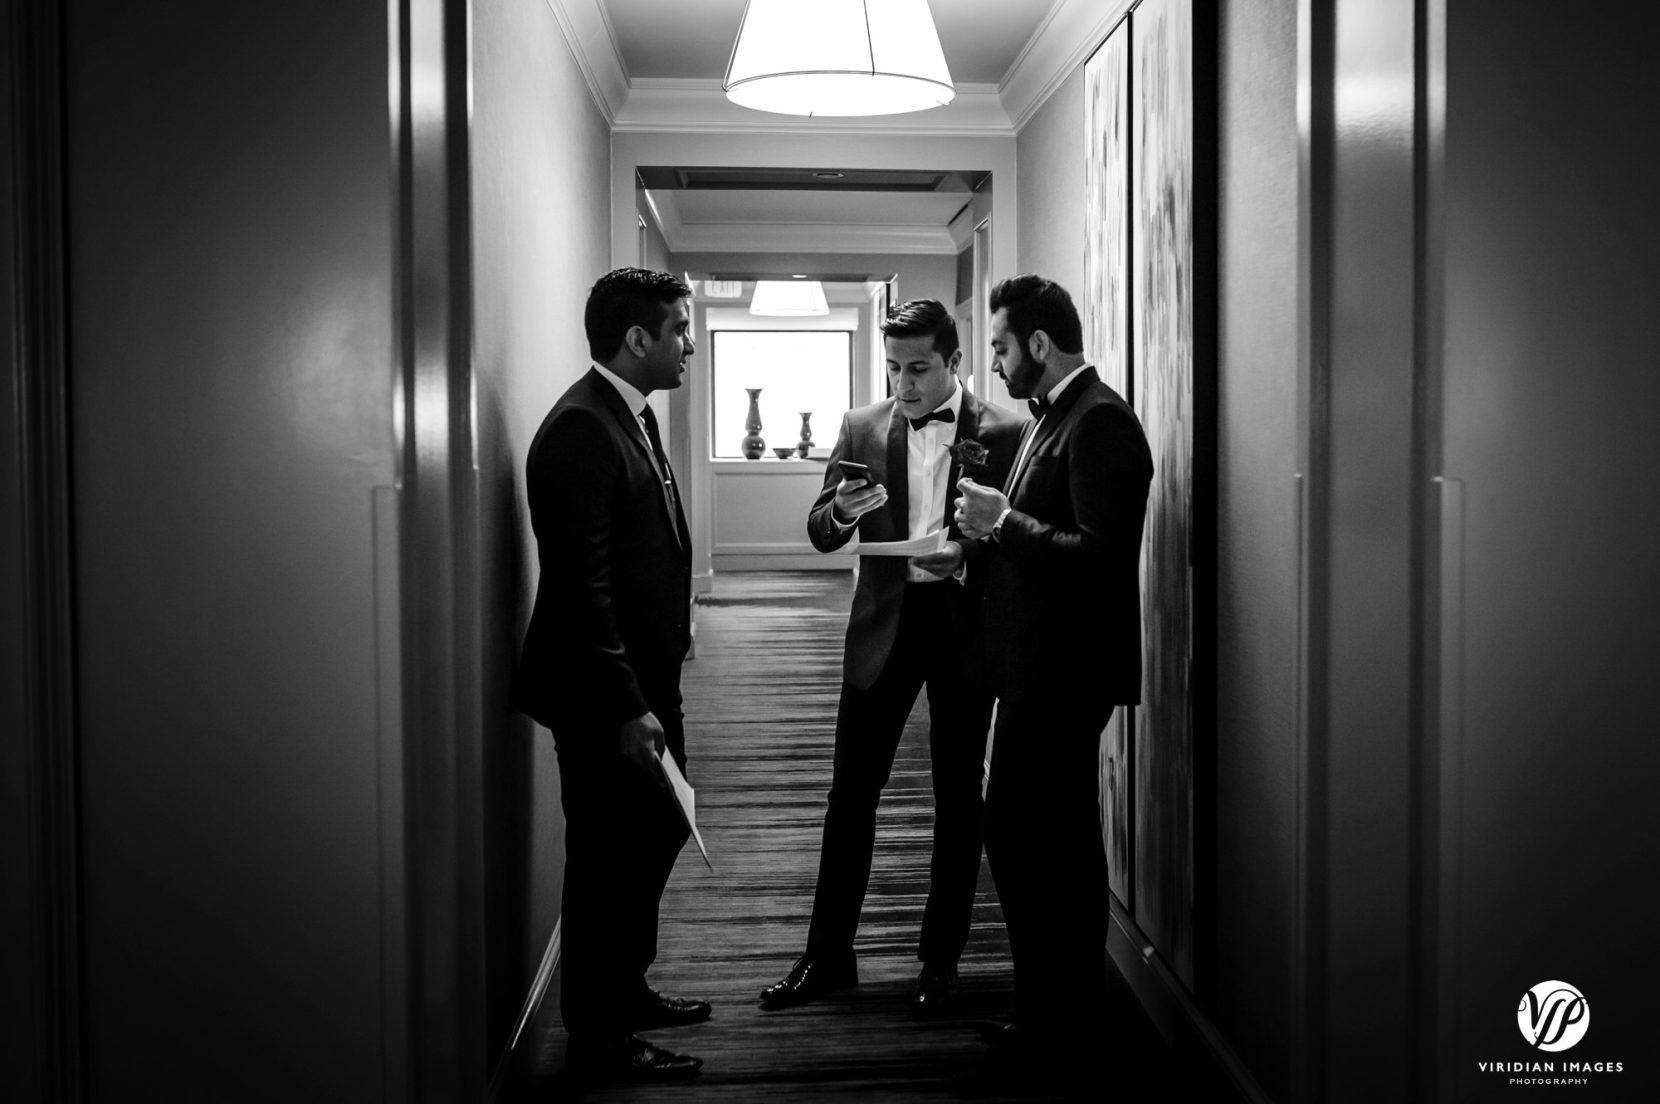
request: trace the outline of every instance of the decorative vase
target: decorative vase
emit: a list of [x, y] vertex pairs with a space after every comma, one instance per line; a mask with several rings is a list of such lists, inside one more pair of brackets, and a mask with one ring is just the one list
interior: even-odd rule
[[810, 423], [811, 412], [801, 412], [802, 423], [799, 442], [797, 446], [798, 456], [803, 459], [808, 458], [809, 452], [813, 445]]
[[760, 433], [762, 426], [758, 403], [762, 388], [748, 388], [749, 406], [745, 423], [746, 433], [741, 443], [742, 453], [746, 459], [754, 460], [762, 457], [765, 449], [765, 442]]

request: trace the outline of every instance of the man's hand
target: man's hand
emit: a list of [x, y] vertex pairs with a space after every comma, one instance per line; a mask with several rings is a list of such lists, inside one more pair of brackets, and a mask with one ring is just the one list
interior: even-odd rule
[[965, 556], [963, 547], [958, 541], [947, 541], [942, 551], [910, 558], [910, 563], [942, 579], [947, 579], [955, 576], [962, 566]]
[[622, 724], [618, 731], [618, 750], [640, 769], [648, 774], [661, 786], [666, 788], [668, 783], [657, 761], [664, 751], [665, 745], [664, 729], [653, 713], [649, 712]]
[[1006, 496], [999, 490], [978, 484], [966, 476], [958, 481], [958, 488], [964, 493], [956, 502], [955, 520], [966, 537], [976, 539], [989, 535], [998, 518], [1009, 504]]
[[864, 513], [879, 507], [887, 501], [887, 492], [883, 484], [872, 484], [863, 479], [850, 481], [844, 478], [838, 485], [834, 499], [833, 516], [844, 525], [851, 523]]

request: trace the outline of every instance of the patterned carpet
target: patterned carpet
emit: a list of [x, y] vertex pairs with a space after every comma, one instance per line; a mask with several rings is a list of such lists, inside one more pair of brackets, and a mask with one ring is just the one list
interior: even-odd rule
[[[609, 1086], [581, 1089], [560, 1076], [565, 1039], [558, 1022], [556, 978], [504, 1100], [769, 1102], [1045, 1099], [1023, 1091], [998, 1089], [975, 1074], [987, 1061], [984, 1027], [1008, 1017], [1012, 1000], [1010, 961], [989, 871], [983, 864], [971, 942], [961, 964], [964, 998], [955, 1018], [925, 1021], [913, 1018], [907, 1004], [918, 966], [914, 953], [926, 889], [932, 818], [924, 699], [914, 710], [879, 812], [876, 856], [858, 941], [861, 985], [829, 999], [783, 1012], [761, 1012], [756, 994], [785, 973], [805, 944], [830, 768], [843, 639], [852, 583], [845, 571], [720, 574], [713, 593], [698, 601], [696, 657], [684, 671], [690, 783], [696, 788], [699, 825], [716, 870], [709, 872], [692, 843], [683, 853], [662, 901], [659, 955], [650, 980], [661, 992], [713, 1001], [715, 1017], [702, 1025], [647, 1033], [652, 1042], [705, 1059], [699, 1078], [672, 1086]], [[1129, 1022], [1123, 1038], [1103, 1042], [1110, 1052], [1134, 1062], [1170, 1063], [1164, 1043], [1124, 993]], [[1116, 1100], [1162, 1099], [1165, 1094], [1142, 1095], [1139, 1076], [1105, 1078]]]

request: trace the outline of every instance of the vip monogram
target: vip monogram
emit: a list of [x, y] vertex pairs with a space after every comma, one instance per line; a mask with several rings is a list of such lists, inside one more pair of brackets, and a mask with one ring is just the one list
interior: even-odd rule
[[1530, 1045], [1546, 1051], [1564, 1051], [1580, 1042], [1588, 1028], [1589, 1002], [1575, 987], [1560, 981], [1546, 981], [1534, 986], [1524, 996], [1518, 1010], [1518, 1026]]

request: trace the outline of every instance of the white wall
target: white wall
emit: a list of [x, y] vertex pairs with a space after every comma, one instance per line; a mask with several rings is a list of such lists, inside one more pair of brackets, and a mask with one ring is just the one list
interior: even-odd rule
[[509, 695], [513, 669], [537, 580], [536, 550], [526, 511], [523, 470], [530, 441], [552, 403], [590, 366], [582, 315], [590, 285], [611, 267], [609, 233], [609, 134], [552, 13], [544, 3], [474, 5], [472, 173], [473, 177], [474, 343], [484, 630], [484, 732], [490, 1045], [499, 1049], [532, 979], [559, 913], [564, 847], [557, 764], [549, 733], [512, 711]]
[[1033, 272], [1058, 282], [1078, 300], [1084, 291], [1085, 203], [1084, 153], [1084, 88], [1082, 65], [1073, 70], [1019, 132], [1017, 143], [1020, 245], [1018, 265], [1008, 271], [994, 269], [993, 282], [1019, 272]]

